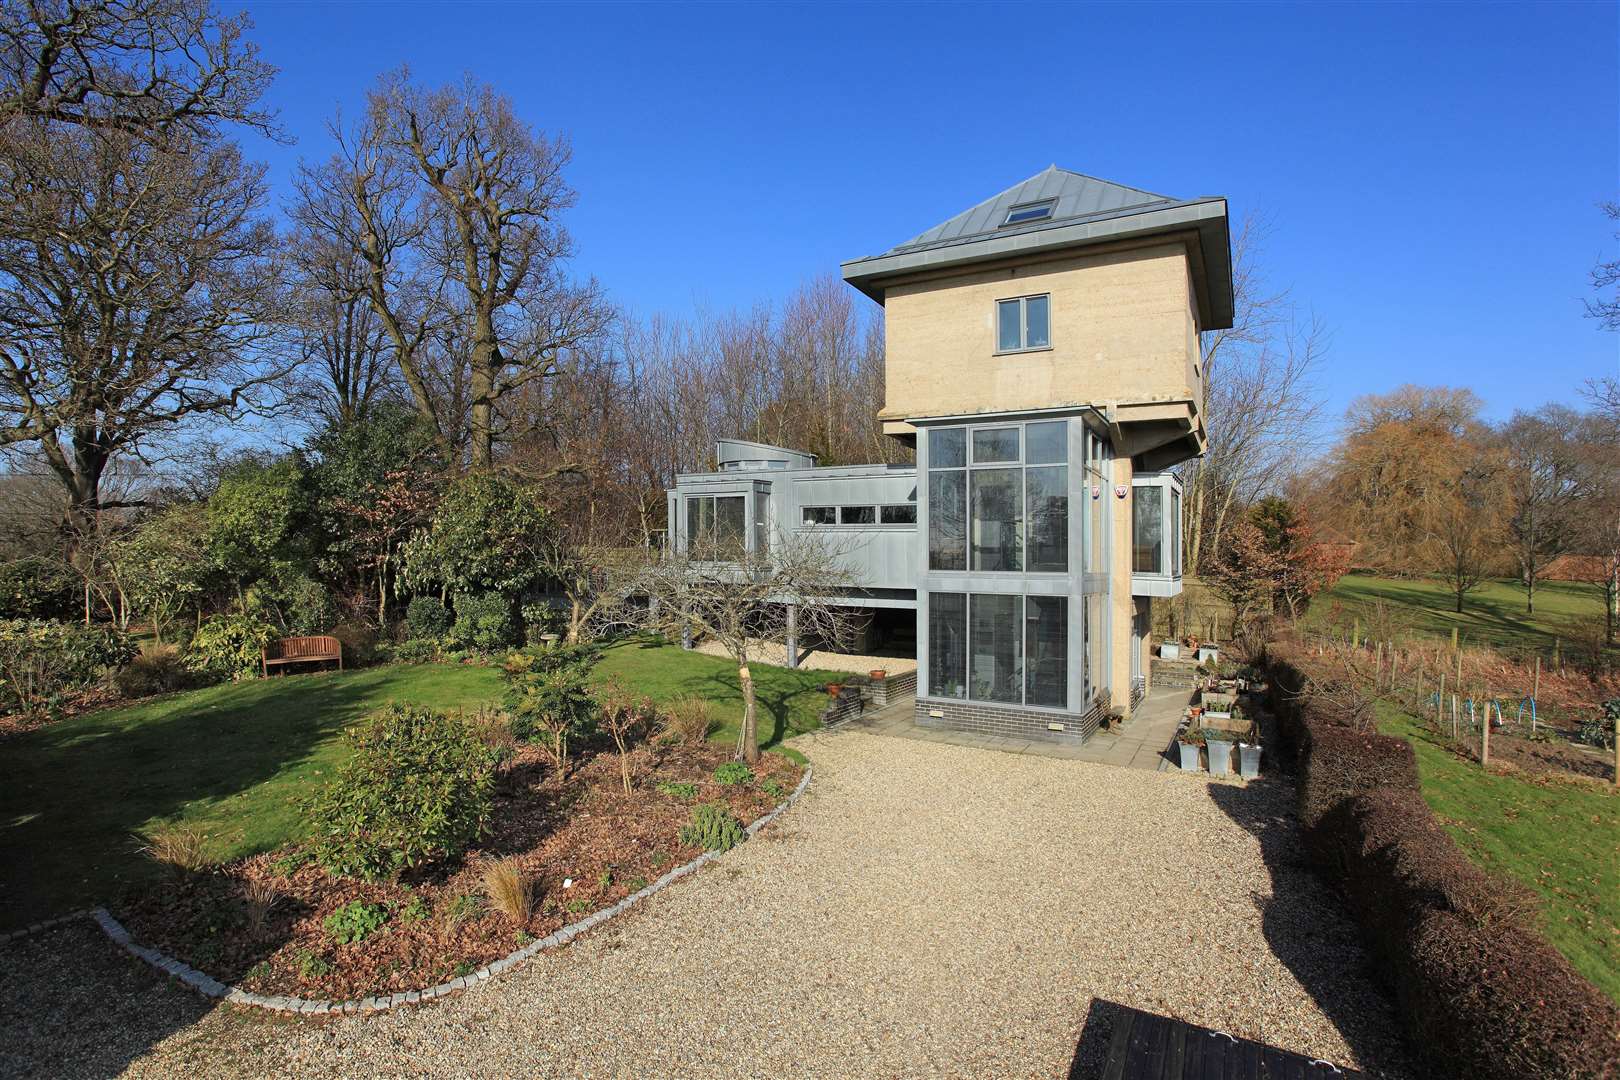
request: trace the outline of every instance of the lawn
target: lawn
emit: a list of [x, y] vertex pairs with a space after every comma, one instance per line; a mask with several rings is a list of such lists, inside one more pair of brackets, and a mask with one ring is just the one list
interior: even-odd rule
[[1380, 730], [1407, 738], [1417, 756], [1424, 798], [1456, 841], [1482, 868], [1518, 879], [1542, 898], [1541, 923], [1550, 941], [1592, 982], [1620, 1002], [1620, 842], [1620, 797], [1597, 788], [1553, 782], [1533, 783], [1514, 776], [1489, 773], [1449, 752], [1419, 721], [1384, 703], [1380, 703]]
[[[394, 700], [461, 709], [499, 698], [502, 678], [494, 667], [415, 665], [253, 680], [159, 698], [70, 719], [14, 738], [0, 750], [0, 931], [112, 899], [126, 886], [153, 880], [157, 868], [137, 850], [135, 835], [160, 823], [182, 821], [200, 826], [210, 836], [212, 856], [223, 861], [275, 848], [302, 834], [301, 801], [336, 766], [343, 748], [341, 729], [377, 707]], [[725, 726], [714, 738], [735, 740], [742, 703], [734, 665], [674, 647], [631, 642], [609, 648], [596, 674], [663, 703], [688, 694], [708, 698]], [[821, 687], [836, 675], [755, 665], [761, 745], [770, 746], [813, 727], [827, 700]]]
[[1462, 614], [1455, 612], [1455, 599], [1445, 583], [1436, 579], [1403, 579], [1351, 574], [1342, 578], [1332, 590], [1314, 599], [1303, 621], [1307, 628], [1348, 630], [1359, 617], [1364, 634], [1374, 623], [1373, 608], [1380, 599], [1393, 608], [1396, 618], [1408, 628], [1448, 639], [1455, 626], [1463, 642], [1550, 655], [1556, 638], [1562, 638], [1567, 648], [1575, 622], [1600, 629], [1604, 618], [1602, 592], [1597, 584], [1574, 582], [1546, 582], [1537, 586], [1534, 614], [1525, 611], [1524, 589], [1516, 579], [1490, 580], [1466, 596]]

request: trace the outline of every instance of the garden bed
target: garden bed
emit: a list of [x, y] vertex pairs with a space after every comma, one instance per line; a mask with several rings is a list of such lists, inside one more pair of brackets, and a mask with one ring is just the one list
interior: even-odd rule
[[[720, 784], [714, 771], [731, 756], [725, 747], [709, 743], [644, 744], [630, 755], [634, 790], [624, 792], [616, 756], [610, 752], [589, 757], [561, 779], [537, 746], [521, 746], [499, 770], [491, 833], [463, 858], [406, 872], [398, 881], [370, 882], [336, 875], [299, 859], [294, 848], [248, 858], [133, 896], [118, 912], [133, 938], [225, 982], [255, 993], [338, 1000], [409, 992], [467, 974], [633, 893], [702, 850], [682, 842], [679, 834], [699, 803], [722, 803], [745, 825], [770, 811], [799, 780], [802, 768], [779, 754], [764, 754], [750, 784]], [[491, 906], [482, 881], [485, 868], [494, 860], [510, 860], [533, 885], [533, 908], [527, 918], [515, 919]], [[342, 942], [327, 921], [344, 908], [363, 932], [360, 940]], [[275, 899], [257, 927], [251, 893], [266, 889]], [[695, 794], [660, 792], [659, 784], [695, 785]]]

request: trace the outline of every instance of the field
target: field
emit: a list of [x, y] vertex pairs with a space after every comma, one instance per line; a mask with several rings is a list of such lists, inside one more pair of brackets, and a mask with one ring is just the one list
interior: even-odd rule
[[[1537, 586], [1534, 614], [1526, 612], [1523, 587], [1514, 579], [1488, 581], [1466, 597], [1462, 614], [1455, 612], [1454, 598], [1444, 582], [1434, 579], [1400, 579], [1350, 573], [1341, 579], [1333, 589], [1315, 598], [1303, 621], [1304, 628], [1349, 630], [1357, 618], [1366, 634], [1378, 623], [1377, 602], [1383, 601], [1399, 628], [1447, 638], [1456, 627], [1463, 645], [1489, 646], [1507, 651], [1551, 656], [1556, 641], [1567, 652], [1573, 642], [1601, 633], [1604, 618], [1602, 592], [1595, 583], [1549, 582]], [[1620, 656], [1620, 650], [1609, 649], [1610, 657]]]
[[1541, 898], [1541, 924], [1549, 940], [1593, 983], [1620, 1002], [1620, 842], [1620, 796], [1596, 786], [1527, 779], [1486, 771], [1451, 752], [1417, 720], [1389, 705], [1380, 703], [1380, 729], [1407, 738], [1416, 753], [1424, 798], [1460, 846], [1483, 868], [1519, 880]]
[[[128, 706], [79, 716], [12, 738], [0, 752], [0, 931], [107, 900], [124, 888], [153, 880], [158, 870], [139, 850], [138, 835], [159, 824], [184, 821], [207, 831], [212, 857], [224, 861], [278, 847], [302, 834], [301, 802], [340, 761], [342, 728], [388, 701], [407, 701], [445, 708], [469, 708], [501, 696], [500, 672], [488, 667], [428, 664], [252, 680], [151, 699]], [[723, 725], [713, 738], [735, 740], [741, 703], [735, 668], [726, 662], [671, 647], [631, 642], [609, 648], [595, 676], [664, 702], [689, 694], [709, 699]], [[768, 746], [815, 727], [831, 674], [755, 665], [761, 745]]]

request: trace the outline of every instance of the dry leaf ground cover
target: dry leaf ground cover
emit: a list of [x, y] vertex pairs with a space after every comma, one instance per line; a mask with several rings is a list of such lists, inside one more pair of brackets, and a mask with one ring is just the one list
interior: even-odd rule
[[[629, 756], [633, 788], [625, 793], [612, 749], [592, 754], [563, 777], [534, 746], [522, 746], [499, 770], [491, 834], [463, 858], [405, 873], [398, 881], [371, 882], [339, 876], [299, 859], [293, 847], [157, 884], [117, 911], [135, 937], [225, 982], [264, 994], [340, 1000], [421, 989], [472, 971], [597, 910], [611, 905], [701, 852], [679, 835], [699, 803], [724, 804], [744, 825], [777, 805], [799, 780], [802, 768], [779, 754], [765, 754], [745, 783], [717, 782], [715, 769], [730, 757], [724, 746], [662, 742], [642, 745]], [[531, 909], [503, 910], [484, 874], [497, 863], [529, 886]]]

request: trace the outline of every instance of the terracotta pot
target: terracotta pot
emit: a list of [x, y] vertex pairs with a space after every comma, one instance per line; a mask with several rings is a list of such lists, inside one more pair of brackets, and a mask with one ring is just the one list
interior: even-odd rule
[[885, 669], [873, 669], [868, 672], [870, 678], [874, 680], [884, 680], [887, 674]]
[[840, 694], [843, 688], [842, 684], [830, 683], [825, 686], [826, 691], [830, 697], [837, 698]]

